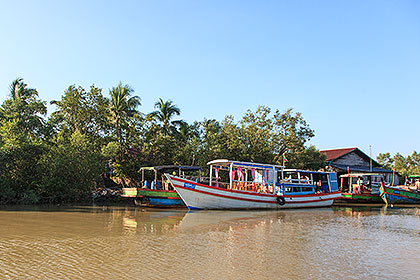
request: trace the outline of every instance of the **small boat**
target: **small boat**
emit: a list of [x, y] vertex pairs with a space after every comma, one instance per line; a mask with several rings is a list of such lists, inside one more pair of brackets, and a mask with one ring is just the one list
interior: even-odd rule
[[292, 169], [284, 169], [284, 166], [234, 161], [222, 159], [209, 162], [210, 169], [209, 184], [204, 184], [169, 174], [165, 174], [188, 208], [192, 210], [211, 209], [277, 209], [332, 206], [333, 200], [341, 197], [337, 184], [336, 173], [308, 171]]
[[[165, 165], [165, 166], [144, 167], [140, 169], [142, 175], [141, 188], [123, 188], [123, 197], [134, 198], [135, 205], [150, 207], [185, 207], [185, 204], [177, 193], [172, 187], [170, 183], [163, 174], [166, 172], [172, 172], [177, 173], [182, 178], [199, 181], [201, 180], [201, 168], [196, 166]], [[154, 172], [154, 180], [152, 181], [145, 180], [145, 171], [150, 171]], [[198, 171], [198, 176], [193, 176], [192, 173], [197, 172]], [[161, 175], [161, 179], [158, 180], [159, 175]]]
[[380, 195], [383, 200], [386, 204], [398, 205], [405, 204], [420, 204], [420, 175], [414, 175], [408, 177], [405, 185], [393, 186], [385, 186], [383, 183], [380, 188]]
[[340, 175], [341, 185], [340, 190], [342, 193], [340, 199], [334, 201], [335, 204], [352, 203], [383, 203], [383, 202], [379, 194], [380, 183], [384, 180], [383, 175], [375, 173], [351, 173], [351, 174]]

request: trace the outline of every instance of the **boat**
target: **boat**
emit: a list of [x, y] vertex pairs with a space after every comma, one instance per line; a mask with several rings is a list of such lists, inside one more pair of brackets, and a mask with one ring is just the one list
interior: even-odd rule
[[382, 184], [380, 188], [380, 195], [383, 200], [387, 205], [416, 204], [420, 204], [420, 175], [413, 175], [408, 177], [405, 185], [391, 186], [387, 186]]
[[384, 180], [383, 175], [375, 173], [352, 173], [348, 174], [342, 175], [340, 177], [340, 188], [339, 188], [342, 193], [340, 199], [334, 201], [334, 204], [359, 203], [383, 203], [379, 193], [380, 183]]
[[[152, 207], [163, 207], [167, 208], [182, 207], [186, 206], [178, 194], [171, 185], [164, 175], [165, 172], [170, 172], [177, 173], [180, 178], [188, 179], [197, 181], [201, 181], [201, 168], [196, 166], [167, 165], [163, 166], [144, 167], [140, 169], [141, 175], [141, 188], [123, 188], [123, 197], [132, 198], [134, 199], [134, 203], [139, 206]], [[145, 172], [149, 172], [154, 172], [154, 180], [145, 180]], [[193, 173], [198, 173], [198, 176], [194, 176]]]
[[224, 159], [219, 159], [207, 163], [210, 167], [209, 184], [204, 184], [166, 173], [167, 177], [186, 205], [190, 210], [213, 209], [278, 209], [331, 206], [334, 200], [341, 197], [337, 184], [336, 173], [308, 171], [293, 169], [284, 169], [284, 166], [266, 164], [235, 161]]

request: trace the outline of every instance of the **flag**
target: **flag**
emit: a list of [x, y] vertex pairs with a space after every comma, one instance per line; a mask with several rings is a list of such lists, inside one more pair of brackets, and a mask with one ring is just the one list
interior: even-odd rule
[[286, 157], [284, 153], [283, 156], [283, 160], [284, 162], [288, 162], [288, 161]]

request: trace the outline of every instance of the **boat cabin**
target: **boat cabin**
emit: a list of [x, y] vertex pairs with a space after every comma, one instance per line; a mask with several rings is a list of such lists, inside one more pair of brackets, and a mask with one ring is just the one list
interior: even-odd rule
[[284, 193], [304, 194], [323, 193], [327, 193], [337, 191], [338, 187], [337, 184], [336, 173], [324, 172], [312, 171], [293, 169], [284, 169], [283, 172], [283, 177], [279, 179], [284, 189]]
[[340, 191], [344, 193], [350, 193], [357, 194], [364, 193], [379, 194], [379, 189], [382, 181], [384, 183], [384, 175], [376, 173], [351, 173], [349, 174], [341, 175], [340, 178], [341, 183]]
[[285, 166], [256, 163], [233, 161], [223, 159], [209, 162], [210, 169], [209, 186], [242, 191], [278, 194], [293, 194], [300, 195], [320, 193], [325, 193], [337, 191], [337, 181], [335, 173], [310, 171], [291, 169], [284, 169]]
[[[173, 190], [173, 189], [170, 183], [167, 179], [164, 173], [170, 173], [186, 179], [193, 180], [199, 182], [201, 181], [201, 167], [195, 166], [166, 165], [164, 166], [143, 167], [139, 170], [141, 173], [141, 184], [142, 188], [152, 189], [159, 190]], [[145, 174], [146, 171], [152, 174]]]
[[406, 178], [405, 187], [406, 185], [407, 189], [413, 190], [420, 191], [420, 175], [411, 175]]
[[405, 185], [410, 186], [414, 186], [415, 184], [420, 182], [420, 175], [410, 175], [412, 176], [408, 176], [406, 179]]

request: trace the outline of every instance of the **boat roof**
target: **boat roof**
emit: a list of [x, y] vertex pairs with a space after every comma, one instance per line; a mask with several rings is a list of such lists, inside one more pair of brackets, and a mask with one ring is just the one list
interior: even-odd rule
[[268, 169], [272, 169], [274, 168], [279, 169], [283, 169], [284, 167], [285, 166], [260, 163], [245, 162], [228, 160], [226, 159], [219, 159], [208, 162], [207, 165], [217, 165], [229, 167], [231, 164], [235, 167], [246, 167], [253, 168]]
[[314, 174], [330, 174], [331, 172], [314, 171], [305, 170], [293, 169], [285, 169], [282, 171], [287, 172], [295, 172], [299, 173]]
[[161, 171], [164, 172], [173, 170], [177, 170], [181, 169], [183, 171], [198, 171], [202, 170], [201, 167], [195, 166], [191, 166], [173, 165], [162, 165], [164, 166], [160, 166], [144, 167], [140, 168], [140, 171], [143, 170]]
[[375, 173], [349, 173], [351, 174], [346, 174], [339, 176], [342, 177], [346, 178], [349, 177], [357, 177], [368, 176], [372, 176], [383, 177], [383, 174]]

